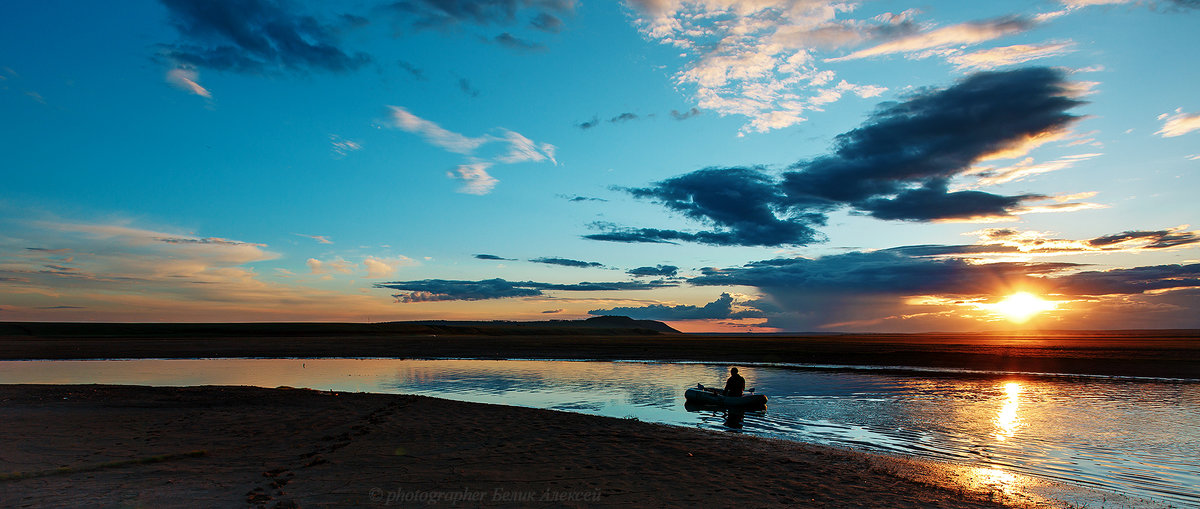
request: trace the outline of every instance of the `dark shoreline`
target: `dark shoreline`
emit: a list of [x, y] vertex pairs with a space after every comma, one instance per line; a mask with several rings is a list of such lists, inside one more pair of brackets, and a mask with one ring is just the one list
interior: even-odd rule
[[0, 360], [45, 359], [176, 358], [314, 358], [337, 357], [624, 360], [736, 363], [759, 362], [857, 366], [905, 366], [936, 369], [1200, 379], [1200, 330], [1098, 331], [1054, 331], [1035, 333], [968, 333], [793, 335], [738, 335], [660, 334], [639, 330], [550, 330], [535, 332], [513, 329], [421, 334], [411, 330], [392, 330], [373, 324], [84, 324], [64, 329], [48, 324], [24, 324], [44, 327], [18, 329], [19, 324], [7, 323], [0, 326]]
[[420, 497], [444, 497], [437, 506], [451, 506], [449, 497], [471, 497], [460, 506], [519, 507], [835, 507], [958, 508], [1047, 507], [1038, 495], [995, 485], [976, 470], [800, 443], [565, 412], [445, 400], [418, 396], [225, 386], [161, 387], [99, 385], [0, 385], [0, 439], [5, 445], [5, 473], [0, 478], [0, 506], [174, 507], [359, 507], [374, 506], [429, 507]]

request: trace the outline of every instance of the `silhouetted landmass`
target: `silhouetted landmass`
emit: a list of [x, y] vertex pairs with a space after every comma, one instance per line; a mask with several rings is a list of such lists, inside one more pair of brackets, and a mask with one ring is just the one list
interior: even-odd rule
[[447, 321], [441, 320], [368, 323], [92, 323], [66, 322], [0, 322], [0, 338], [7, 337], [34, 336], [47, 338], [62, 337], [165, 337], [171, 336], [204, 337], [240, 336], [249, 337], [360, 335], [472, 335], [499, 336], [519, 334], [552, 335], [628, 335], [681, 334], [661, 321], [637, 320], [622, 316], [602, 316], [579, 320], [519, 321]]
[[1017, 372], [1161, 377], [1200, 379], [1200, 330], [1049, 331], [1000, 333], [704, 335], [661, 332], [647, 328], [655, 323], [619, 317], [599, 317], [581, 321], [513, 322], [402, 322], [367, 324], [332, 323], [154, 324], [74, 323], [0, 323], [0, 359], [191, 358], [226, 357], [334, 357], [641, 360], [658, 361], [698, 361], [728, 364], [764, 362], [833, 366], [907, 367]]

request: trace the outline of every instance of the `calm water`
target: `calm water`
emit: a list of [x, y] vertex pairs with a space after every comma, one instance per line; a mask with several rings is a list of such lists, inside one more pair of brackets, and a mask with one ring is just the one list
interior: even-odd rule
[[1182, 506], [1200, 506], [1200, 383], [1173, 380], [1000, 376], [965, 378], [916, 374], [905, 376], [865, 371], [802, 370], [779, 367], [742, 367], [748, 385], [771, 397], [767, 411], [732, 415], [716, 410], [689, 411], [683, 404], [682, 390], [699, 382], [719, 386], [727, 375], [724, 365], [621, 362], [341, 359], [212, 359], [200, 360], [0, 361], [0, 383], [103, 383], [157, 385], [222, 385], [289, 386], [331, 390], [419, 394], [459, 400], [546, 408], [745, 433], [934, 459], [979, 468], [1001, 486], [1018, 475], [1056, 481]]

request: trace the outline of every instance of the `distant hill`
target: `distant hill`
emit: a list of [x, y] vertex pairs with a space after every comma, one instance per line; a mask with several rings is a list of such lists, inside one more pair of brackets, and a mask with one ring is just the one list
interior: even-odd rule
[[637, 320], [624, 316], [598, 316], [582, 320], [515, 321], [446, 321], [442, 320], [422, 321], [387, 322], [391, 324], [405, 324], [440, 327], [458, 327], [488, 329], [511, 329], [524, 331], [550, 329], [584, 330], [589, 329], [593, 330], [642, 331], [649, 331], [668, 334], [683, 334], [662, 322], [651, 320]]
[[506, 336], [519, 335], [638, 335], [683, 334], [663, 323], [649, 320], [636, 320], [622, 316], [602, 316], [584, 320], [516, 321], [416, 321], [369, 323], [282, 322], [274, 323], [117, 323], [43, 322], [0, 322], [0, 337], [92, 337], [125, 338], [213, 337], [292, 337], [456, 335]]

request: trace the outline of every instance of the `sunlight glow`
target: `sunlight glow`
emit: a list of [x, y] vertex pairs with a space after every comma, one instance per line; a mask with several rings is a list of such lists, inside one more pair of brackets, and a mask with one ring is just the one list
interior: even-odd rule
[[1024, 323], [1040, 312], [1057, 309], [1057, 302], [1047, 301], [1027, 292], [1019, 292], [1010, 295], [1000, 302], [993, 304], [976, 304], [980, 308], [1001, 315], [1015, 323]]
[[999, 441], [1004, 441], [1013, 436], [1018, 428], [1022, 425], [1017, 413], [1019, 402], [1019, 398], [1021, 391], [1021, 385], [1017, 382], [1007, 382], [1004, 386], [1007, 399], [999, 411], [994, 422], [998, 428], [998, 430], [995, 436]]

